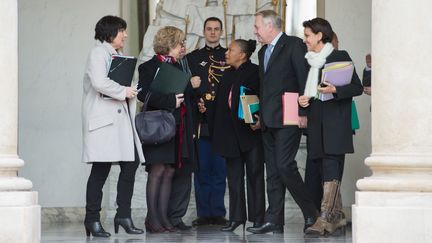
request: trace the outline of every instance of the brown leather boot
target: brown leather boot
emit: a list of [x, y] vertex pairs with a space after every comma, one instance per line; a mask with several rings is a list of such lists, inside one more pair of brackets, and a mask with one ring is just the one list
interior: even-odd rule
[[333, 233], [337, 228], [335, 223], [334, 216], [336, 204], [337, 199], [339, 190], [339, 181], [333, 180], [334, 181], [324, 182], [323, 189], [323, 197], [321, 203], [321, 212], [320, 216], [315, 223], [315, 224], [305, 230], [305, 234], [320, 235], [324, 235]]
[[340, 189], [339, 190], [337, 196], [335, 207], [334, 220], [334, 222], [336, 226], [336, 230], [341, 230], [341, 233], [344, 234], [346, 225], [347, 224], [344, 212], [341, 210], [343, 209], [341, 196]]

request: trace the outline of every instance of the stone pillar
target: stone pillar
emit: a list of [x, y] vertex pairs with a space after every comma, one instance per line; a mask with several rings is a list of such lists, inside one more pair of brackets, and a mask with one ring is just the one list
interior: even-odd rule
[[432, 4], [430, 0], [407, 1], [403, 0], [372, 0], [372, 57], [373, 61], [372, 124], [372, 154], [365, 161], [372, 171], [372, 176], [357, 181], [356, 203], [353, 207], [353, 242], [363, 243], [386, 242], [430, 242], [432, 238], [432, 171], [432, 66], [432, 25], [429, 20]]
[[40, 242], [41, 238], [40, 233], [40, 207], [37, 203], [37, 192], [31, 191], [32, 187], [32, 182], [23, 178], [17, 177], [18, 171], [24, 164], [23, 160], [19, 159], [17, 152], [17, 139], [18, 87], [18, 31], [17, 18], [18, 20], [17, 0], [2, 0], [0, 3], [0, 27], [3, 31], [0, 35], [0, 53], [2, 53], [2, 58], [0, 58], [0, 72], [2, 75], [0, 83], [0, 152], [0, 242]]

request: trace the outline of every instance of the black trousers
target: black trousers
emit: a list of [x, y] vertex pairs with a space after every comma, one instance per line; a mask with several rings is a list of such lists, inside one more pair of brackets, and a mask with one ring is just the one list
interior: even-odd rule
[[317, 212], [311, 195], [303, 181], [298, 171], [297, 163], [295, 157], [299, 146], [301, 135], [300, 129], [296, 126], [290, 126], [286, 128], [268, 128], [262, 132], [263, 138], [265, 159], [266, 163], [267, 179], [267, 190], [269, 206], [266, 212], [265, 221], [284, 225], [284, 214], [285, 192], [287, 188], [300, 208], [305, 218], [315, 216]]
[[176, 169], [174, 176], [173, 176], [171, 192], [168, 207], [168, 218], [174, 226], [182, 222], [182, 217], [184, 217], [187, 211], [188, 206], [190, 201], [191, 193], [192, 182], [191, 173], [187, 173], [183, 172], [179, 169]]
[[[100, 221], [100, 217], [101, 205], [103, 193], [102, 189], [109, 174], [112, 163], [108, 162], [94, 162], [92, 166], [91, 172], [87, 182], [86, 201], [86, 211], [85, 222], [91, 222]], [[116, 216], [122, 218], [131, 217], [131, 201], [133, 193], [136, 171], [140, 162], [136, 161], [134, 162], [119, 162], [120, 168], [120, 172], [117, 184], [117, 195], [116, 202], [118, 206]]]
[[[262, 144], [260, 143], [250, 150], [242, 153], [240, 157], [232, 158], [226, 158], [227, 174], [229, 193], [229, 220], [232, 221], [245, 222], [248, 214], [249, 221], [262, 223], [264, 222], [265, 208], [265, 197], [264, 174], [264, 157]], [[245, 165], [246, 167], [247, 193], [247, 205], [248, 213], [246, 216], [245, 185]]]
[[306, 162], [305, 183], [309, 191], [312, 195], [314, 203], [319, 211], [321, 207], [321, 201], [323, 194], [323, 182], [327, 181], [331, 181], [335, 180], [342, 181], [343, 172], [344, 168], [344, 163], [345, 155], [331, 155], [325, 154], [323, 158], [315, 159], [308, 158]]
[[305, 178], [305, 182], [306, 186], [311, 194], [312, 195], [313, 201], [318, 211], [321, 209], [321, 200], [323, 195], [323, 191], [322, 168], [322, 164], [320, 159], [312, 159], [308, 157], [306, 161]]
[[342, 181], [344, 166], [344, 164], [345, 154], [339, 155], [335, 155], [325, 154], [323, 158], [321, 159], [322, 167], [322, 178], [323, 182], [336, 180], [338, 181]]

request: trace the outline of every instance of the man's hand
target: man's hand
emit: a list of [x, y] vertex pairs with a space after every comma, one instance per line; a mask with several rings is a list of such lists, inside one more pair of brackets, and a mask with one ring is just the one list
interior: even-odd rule
[[309, 103], [310, 97], [302, 95], [302, 96], [299, 97], [298, 100], [300, 106], [304, 108], [308, 107], [310, 105]]
[[200, 87], [201, 81], [200, 77], [198, 76], [194, 76], [192, 77], [191, 77], [190, 81], [193, 88], [197, 88]]
[[205, 103], [203, 99], [201, 97], [198, 103], [198, 109], [200, 113], [204, 113], [206, 110]]

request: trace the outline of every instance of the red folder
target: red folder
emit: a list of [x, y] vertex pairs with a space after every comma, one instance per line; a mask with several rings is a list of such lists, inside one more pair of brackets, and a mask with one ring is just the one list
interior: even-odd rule
[[285, 92], [282, 97], [282, 107], [283, 125], [298, 125], [299, 121], [298, 110], [298, 93], [290, 92]]

